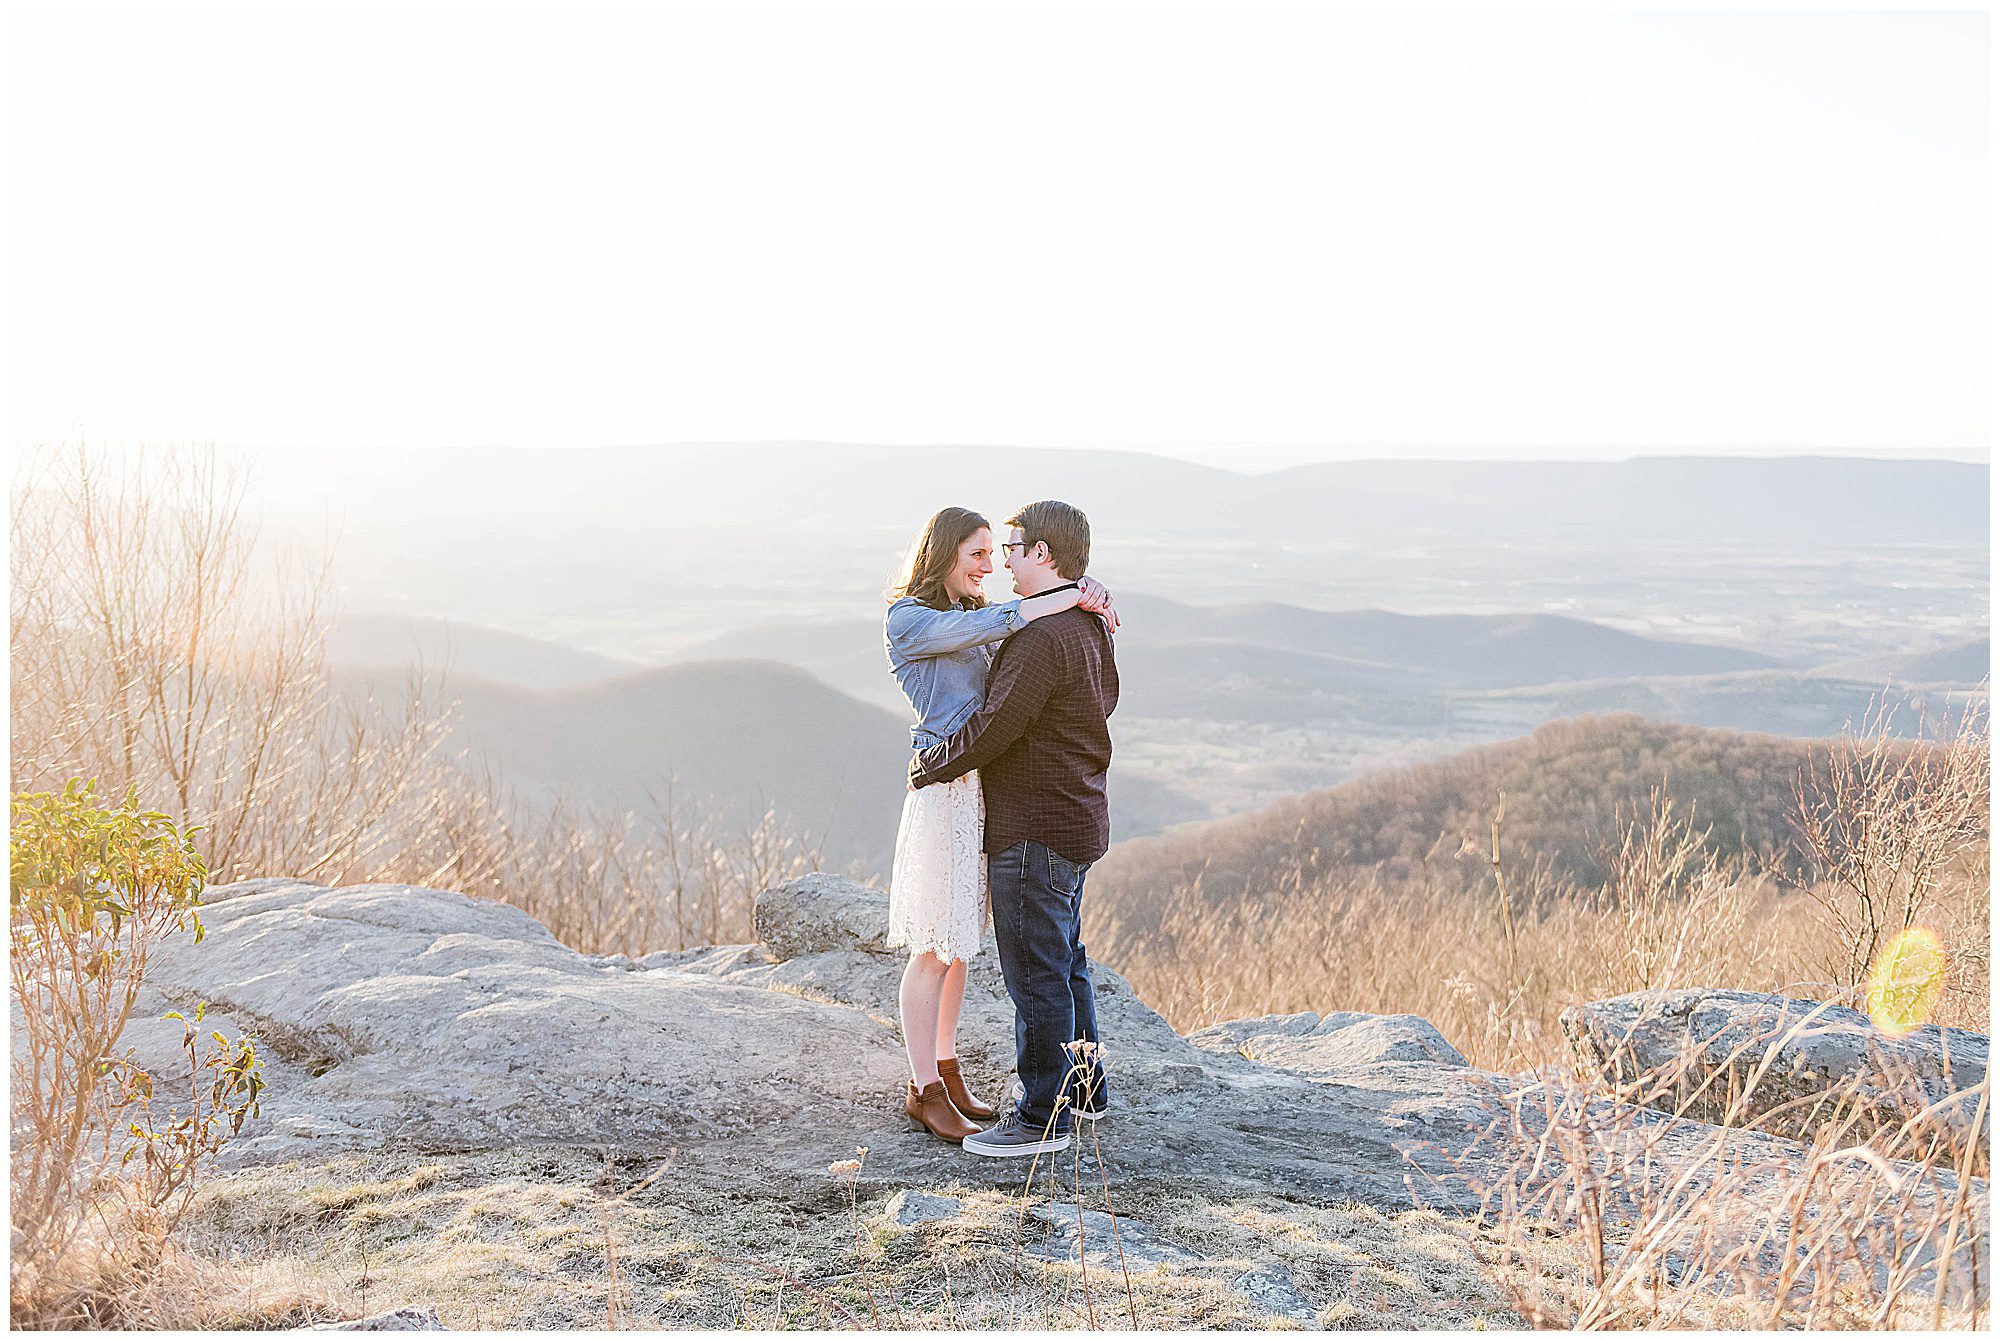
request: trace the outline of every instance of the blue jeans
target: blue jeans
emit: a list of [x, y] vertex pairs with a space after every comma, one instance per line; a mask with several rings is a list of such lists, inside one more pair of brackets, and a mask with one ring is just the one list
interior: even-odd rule
[[[1073, 1062], [1064, 1045], [1076, 1039], [1098, 1042], [1093, 987], [1080, 934], [1080, 899], [1089, 863], [1074, 865], [1038, 842], [1026, 841], [989, 856], [989, 885], [998, 952], [1005, 983], [1016, 1012], [1017, 1073], [1024, 1091], [1018, 1105], [1022, 1121], [1033, 1129], [1068, 1130], [1070, 1113], [1054, 1113]], [[1105, 1092], [1100, 1068], [1089, 1062], [1091, 1080], [1100, 1099]]]

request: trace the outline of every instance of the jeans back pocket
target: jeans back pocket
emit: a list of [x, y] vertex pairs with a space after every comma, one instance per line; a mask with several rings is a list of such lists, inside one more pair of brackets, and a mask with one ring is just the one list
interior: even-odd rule
[[1074, 893], [1080, 884], [1081, 868], [1063, 857], [1055, 851], [1044, 846], [1047, 860], [1047, 876], [1050, 887], [1068, 893]]

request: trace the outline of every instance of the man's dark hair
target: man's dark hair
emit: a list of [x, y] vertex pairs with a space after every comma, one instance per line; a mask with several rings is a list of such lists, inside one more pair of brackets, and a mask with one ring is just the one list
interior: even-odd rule
[[1043, 500], [1021, 507], [1004, 524], [1021, 529], [1023, 541], [1031, 548], [1038, 541], [1047, 544], [1055, 569], [1063, 577], [1074, 582], [1087, 572], [1090, 552], [1090, 528], [1085, 514], [1073, 506], [1057, 500]]

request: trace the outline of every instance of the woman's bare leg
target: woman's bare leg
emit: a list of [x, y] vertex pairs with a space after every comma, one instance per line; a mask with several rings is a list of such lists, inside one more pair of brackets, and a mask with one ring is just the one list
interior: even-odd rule
[[[937, 1065], [938, 1054], [935, 1050], [940, 1028], [940, 1005], [949, 970], [933, 953], [912, 954], [902, 979], [899, 996], [904, 1039], [912, 1078], [920, 1090], [940, 1081]], [[957, 1006], [953, 1005], [953, 1028], [955, 1033]], [[961, 963], [960, 990], [962, 994], [963, 980]]]
[[956, 1031], [963, 1003], [967, 972], [967, 963], [963, 958], [951, 962], [942, 977], [935, 1040], [936, 1058], [956, 1058]]

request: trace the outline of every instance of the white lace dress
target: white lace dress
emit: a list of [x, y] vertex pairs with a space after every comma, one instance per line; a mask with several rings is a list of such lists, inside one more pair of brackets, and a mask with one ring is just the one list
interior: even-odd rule
[[886, 944], [891, 948], [908, 946], [913, 955], [929, 951], [947, 963], [976, 957], [989, 913], [987, 863], [983, 851], [984, 803], [976, 770], [953, 780], [906, 793], [893, 859]]

